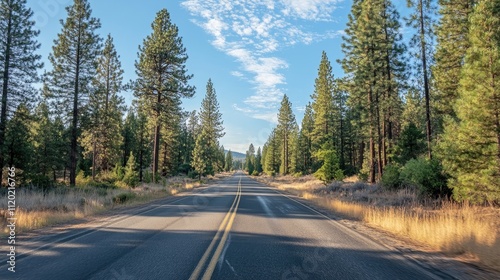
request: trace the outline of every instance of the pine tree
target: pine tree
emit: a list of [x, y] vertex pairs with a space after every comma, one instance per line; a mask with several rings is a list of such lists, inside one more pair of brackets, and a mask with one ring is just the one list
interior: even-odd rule
[[342, 180], [344, 176], [341, 168], [340, 170], [340, 164], [337, 152], [335, 151], [331, 142], [327, 142], [317, 151], [315, 156], [322, 162], [322, 166], [313, 174], [318, 179], [322, 181], [326, 184], [330, 183], [333, 180]]
[[278, 118], [277, 133], [280, 140], [281, 160], [280, 169], [280, 173], [284, 175], [288, 174], [292, 171], [291, 168], [291, 162], [293, 151], [292, 141], [291, 141], [293, 133], [297, 130], [297, 126], [294, 115], [292, 109], [292, 105], [285, 94], [281, 102], [281, 106], [278, 113]]
[[340, 168], [345, 171], [346, 165], [345, 151], [346, 147], [346, 139], [347, 135], [346, 130], [347, 126], [346, 124], [347, 108], [346, 104], [347, 100], [345, 81], [340, 79], [337, 79], [333, 81], [335, 86], [333, 92], [333, 108], [334, 112], [333, 117], [333, 129], [334, 133], [332, 137], [334, 141], [334, 147], [337, 151], [339, 160]]
[[139, 60], [136, 64], [136, 72], [138, 77], [134, 85], [135, 95], [139, 99], [147, 114], [153, 118], [154, 126], [153, 159], [152, 169], [153, 173], [153, 179], [156, 181], [159, 165], [162, 124], [170, 121], [180, 114], [180, 100], [183, 96], [188, 98], [193, 96], [195, 88], [188, 85], [188, 81], [193, 77], [187, 74], [185, 64], [188, 58], [182, 43], [182, 38], [178, 36], [178, 29], [176, 25], [171, 22], [170, 16], [167, 10], [163, 9], [157, 14], [152, 26], [153, 31], [151, 35], [147, 36], [139, 50]]
[[33, 138], [34, 155], [33, 156], [34, 168], [33, 172], [38, 176], [49, 178], [49, 175], [55, 183], [57, 176], [56, 172], [65, 168], [66, 156], [67, 156], [66, 147], [66, 140], [63, 135], [64, 128], [61, 120], [57, 118], [53, 120], [51, 119], [48, 104], [46, 101], [42, 101], [35, 110], [35, 121], [31, 123], [31, 127]]
[[222, 115], [219, 110], [220, 110], [215, 88], [210, 78], [206, 86], [206, 94], [202, 102], [199, 116], [200, 122], [201, 130], [204, 130], [209, 138], [208, 141], [209, 148], [214, 149], [214, 155], [210, 159], [210, 164], [214, 164], [216, 160], [215, 157], [215, 151], [218, 147], [218, 140], [225, 135], [223, 126]]
[[217, 166], [219, 145], [219, 139], [225, 135], [223, 126], [222, 115], [219, 110], [219, 104], [217, 98], [216, 91], [210, 78], [207, 83], [206, 90], [206, 94], [202, 102], [200, 111], [199, 115], [200, 123], [200, 128], [208, 137], [207, 142], [209, 154], [207, 160], [208, 160], [207, 164], [212, 165], [214, 170], [217, 170]]
[[125, 168], [125, 174], [124, 172], [123, 182], [132, 188], [135, 188], [139, 182], [139, 178], [136, 166], [136, 163], [135, 158], [132, 152], [131, 152], [127, 162], [127, 164]]
[[454, 197], [458, 200], [469, 200], [477, 202], [489, 201], [490, 202], [500, 202], [500, 86], [498, 78], [500, 74], [500, 38], [498, 34], [500, 27], [500, 2], [483, 0], [478, 2], [470, 19], [470, 27], [469, 36], [470, 48], [468, 49], [459, 88], [459, 95], [453, 107], [458, 119], [448, 118], [441, 145], [444, 168], [453, 176], [449, 183], [453, 190]]
[[162, 121], [161, 135], [162, 137], [160, 140], [160, 155], [159, 164], [161, 172], [161, 176], [166, 176], [173, 175], [177, 174], [178, 168], [181, 163], [178, 154], [180, 147], [179, 138], [181, 134], [181, 122], [184, 118], [183, 113], [181, 112], [179, 106], [179, 110], [178, 114], [172, 116], [167, 120]]
[[7, 130], [4, 149], [1, 153], [5, 154], [8, 166], [15, 166], [18, 171], [19, 176], [25, 180], [28, 178], [32, 170], [32, 160], [31, 158], [34, 152], [32, 137], [30, 130], [30, 124], [34, 117], [31, 115], [27, 106], [21, 103], [15, 111], [13, 116], [9, 121], [7, 125]]
[[313, 152], [318, 151], [325, 142], [333, 140], [332, 136], [334, 135], [334, 116], [335, 112], [334, 107], [333, 93], [334, 89], [334, 80], [332, 72], [332, 68], [327, 56], [326, 52], [323, 51], [317, 77], [315, 83], [315, 92], [311, 97], [313, 100], [312, 104], [314, 124], [312, 134], [312, 138]]
[[138, 123], [137, 117], [132, 107], [128, 111], [127, 115], [124, 122], [121, 135], [123, 140], [121, 147], [121, 153], [122, 157], [121, 162], [121, 166], [125, 167], [129, 157], [130, 153], [136, 150], [137, 142], [136, 144], [137, 137], [136, 135], [137, 131], [140, 127]]
[[246, 153], [245, 164], [246, 170], [250, 176], [251, 175], [252, 175], [255, 170], [255, 149], [253, 144], [250, 144], [249, 148]]
[[273, 176], [279, 172], [281, 159], [280, 152], [280, 141], [276, 127], [271, 133], [266, 143], [267, 145], [265, 160], [264, 171], [269, 175]]
[[299, 172], [300, 172], [299, 148], [299, 130], [298, 126], [295, 126], [290, 136], [290, 162], [289, 173], [291, 174], [295, 174]]
[[424, 142], [425, 136], [422, 132], [414, 123], [410, 122], [402, 131], [398, 141], [395, 152], [396, 156], [396, 161], [402, 165], [412, 159], [416, 159], [426, 150], [426, 146]]
[[[19, 104], [28, 103], [34, 101], [35, 91], [31, 85], [39, 80], [37, 70], [43, 66], [40, 62], [41, 56], [36, 53], [40, 46], [36, 39], [40, 32], [34, 30], [35, 23], [32, 19], [33, 15], [33, 11], [27, 7], [26, 0], [0, 0], [0, 70], [1, 80], [0, 80], [2, 91], [0, 109], [0, 151], [1, 151], [6, 141], [8, 115], [9, 111], [12, 112], [17, 108]], [[0, 171], [3, 169], [5, 161], [5, 155], [0, 153]], [[0, 172], [0, 186], [2, 181], [2, 172]]]
[[210, 161], [210, 157], [212, 156], [212, 151], [208, 147], [209, 137], [207, 131], [203, 130], [198, 136], [196, 142], [195, 147], [193, 151], [193, 158], [192, 165], [195, 170], [198, 174], [200, 181], [202, 176], [204, 176], [209, 174], [214, 175], [213, 166]]
[[302, 121], [301, 128], [298, 141], [298, 161], [297, 166], [299, 171], [303, 172], [305, 174], [312, 173], [312, 135], [314, 127], [314, 118], [313, 114], [312, 105], [308, 104], [305, 109], [304, 116]]
[[230, 172], [233, 168], [233, 158], [231, 150], [229, 150], [226, 154], [225, 162], [225, 166], [224, 170], [227, 172]]
[[89, 109], [90, 115], [90, 127], [82, 133], [82, 144], [86, 155], [92, 157], [92, 177], [94, 181], [98, 170], [107, 171], [111, 170], [111, 165], [118, 161], [119, 149], [122, 142], [121, 128], [122, 116], [122, 111], [124, 111], [124, 98], [118, 95], [123, 88], [122, 83], [122, 79], [123, 72], [119, 58], [114, 46], [112, 37], [108, 35], [103, 51], [98, 60], [97, 71], [96, 76], [93, 81], [94, 88], [90, 95]]
[[218, 151], [217, 156], [217, 172], [224, 172], [225, 164], [225, 149], [223, 145], [221, 145]]
[[443, 121], [446, 116], [456, 117], [453, 104], [457, 98], [463, 64], [466, 53], [470, 46], [468, 38], [470, 24], [469, 19], [477, 0], [439, 0], [440, 7], [439, 12], [440, 16], [438, 25], [436, 27], [436, 35], [437, 45], [435, 53], [435, 64], [432, 69], [433, 77], [433, 88], [435, 88], [433, 102], [437, 120], [436, 132], [440, 133], [443, 129]]
[[132, 135], [135, 137], [131, 141], [133, 144], [131, 151], [135, 151], [139, 172], [139, 181], [142, 182], [144, 181], [144, 177], [143, 170], [149, 167], [151, 162], [152, 156], [152, 138], [151, 129], [148, 129], [148, 119], [144, 112], [139, 108], [137, 111], [137, 117], [135, 121], [135, 125], [131, 125], [137, 128]]
[[268, 145], [267, 141], [263, 146], [262, 150], [261, 163], [262, 171], [265, 172], [266, 170], [266, 160]]
[[59, 110], [64, 111], [69, 119], [71, 131], [70, 144], [70, 185], [74, 186], [75, 182], [77, 165], [79, 158], [78, 139], [80, 135], [81, 121], [85, 106], [91, 91], [91, 83], [96, 73], [97, 59], [100, 53], [100, 44], [101, 40], [95, 32], [100, 26], [99, 20], [91, 16], [91, 11], [90, 6], [87, 0], [74, 0], [74, 4], [66, 8], [68, 15], [65, 21], [61, 21], [63, 27], [57, 38], [54, 42], [53, 51], [49, 56], [49, 60], [53, 67], [52, 71], [47, 74], [47, 80], [50, 90], [51, 96], [55, 101], [54, 106]]
[[200, 132], [200, 130], [198, 116], [196, 112], [197, 111], [193, 111], [189, 113], [187, 123], [187, 128], [186, 149], [186, 154], [185, 163], [190, 164], [192, 160], [192, 152], [194, 149], [196, 138], [196, 137]]
[[262, 152], [260, 147], [259, 147], [256, 154], [255, 159], [255, 172], [256, 170], [259, 174], [263, 172], [262, 163], [261, 164], [262, 158]]
[[430, 63], [432, 59], [432, 52], [431, 47], [433, 44], [434, 33], [433, 26], [434, 24], [433, 19], [434, 17], [432, 4], [433, 0], [408, 0], [408, 7], [415, 9], [407, 20], [407, 25], [419, 31], [412, 38], [410, 46], [416, 47], [417, 51], [414, 55], [418, 59], [417, 63], [417, 71], [421, 74], [422, 82], [418, 82], [424, 93], [426, 119], [426, 123], [428, 158], [432, 160], [432, 149], [431, 145], [432, 137], [431, 112], [430, 103], [431, 99], [430, 84], [431, 67]]
[[342, 49], [346, 56], [341, 62], [344, 70], [347, 74], [348, 80], [344, 82], [349, 95], [348, 104], [357, 116], [356, 127], [361, 138], [359, 155], [366, 153], [364, 147], [368, 141], [369, 152], [359, 164], [367, 166], [368, 182], [375, 182], [376, 178], [381, 178], [384, 166], [388, 163], [387, 155], [393, 141], [397, 128], [395, 124], [398, 118], [394, 108], [398, 108], [399, 99], [398, 92], [405, 78], [405, 65], [402, 56], [405, 48], [401, 43], [400, 25], [398, 20], [399, 15], [389, 0], [366, 0], [364, 1], [354, 1]]

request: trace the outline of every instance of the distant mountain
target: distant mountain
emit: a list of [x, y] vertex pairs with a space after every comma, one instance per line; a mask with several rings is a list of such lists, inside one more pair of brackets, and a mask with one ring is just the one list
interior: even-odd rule
[[[233, 158], [233, 160], [244, 160], [246, 158], [246, 154], [241, 153], [237, 152], [231, 151]], [[225, 150], [226, 155], [228, 151], [229, 150]]]

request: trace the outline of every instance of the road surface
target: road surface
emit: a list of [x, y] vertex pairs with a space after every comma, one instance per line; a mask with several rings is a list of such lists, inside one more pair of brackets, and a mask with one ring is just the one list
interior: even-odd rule
[[397, 253], [345, 227], [298, 201], [260, 183], [241, 173], [237, 173], [213, 186], [202, 188], [179, 197], [171, 197], [140, 208], [135, 208], [93, 224], [87, 224], [56, 234], [52, 234], [25, 240], [17, 246], [23, 255], [18, 256], [15, 273], [8, 272], [4, 260], [0, 266], [0, 279], [72, 279], [112, 279], [121, 280], [144, 279], [352, 279], [434, 279], [440, 278]]

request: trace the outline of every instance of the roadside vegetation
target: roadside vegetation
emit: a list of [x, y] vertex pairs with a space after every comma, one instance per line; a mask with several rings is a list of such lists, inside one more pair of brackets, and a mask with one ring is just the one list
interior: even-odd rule
[[[224, 149], [219, 140], [225, 133], [214, 84], [208, 79], [205, 97], [199, 111], [185, 111], [182, 106], [183, 99], [194, 97], [195, 87], [189, 84], [192, 76], [185, 67], [188, 57], [177, 27], [171, 20], [169, 12], [165, 9], [159, 10], [152, 24], [151, 34], [146, 37], [139, 49], [135, 64], [137, 78], [125, 84], [123, 79], [124, 71], [112, 35], [100, 36], [101, 21], [93, 16], [89, 0], [75, 0], [66, 8], [67, 17], [61, 21], [60, 29], [49, 56], [49, 65], [43, 65], [38, 51], [40, 47], [34, 14], [25, 0], [1, 1], [0, 20], [2, 88], [0, 101], [0, 225], [5, 225], [7, 217], [7, 185], [15, 188], [15, 214], [17, 231], [23, 231], [87, 216], [117, 207], [145, 202], [190, 189], [233, 169], [232, 153]], [[134, 99], [127, 107], [123, 95], [125, 91], [133, 91]]]
[[303, 198], [322, 208], [330, 210], [344, 218], [352, 219], [364, 222], [373, 227], [384, 230], [408, 241], [415, 242], [419, 245], [423, 245], [430, 250], [442, 252], [454, 256], [463, 256], [477, 261], [500, 271], [500, 209], [493, 207], [476, 206], [468, 203], [459, 203], [446, 199], [438, 199], [422, 198], [415, 187], [408, 187], [397, 189], [387, 189], [380, 185], [361, 182], [355, 177], [348, 178], [342, 182], [334, 182], [326, 185], [321, 181], [311, 176], [296, 177], [292, 176], [270, 176], [265, 175], [255, 178], [262, 182]]
[[[145, 182], [134, 187], [130, 187], [117, 181], [94, 183], [90, 178], [76, 177], [77, 187], [70, 187], [62, 185], [44, 189], [33, 187], [20, 188], [16, 194], [18, 207], [16, 211], [16, 229], [21, 232], [88, 217], [117, 208], [138, 205], [193, 189], [227, 176], [231, 173], [221, 173], [214, 176], [209, 176], [200, 181], [183, 176], [176, 176], [161, 180], [157, 183]], [[0, 226], [5, 229], [8, 216], [7, 210], [0, 210]], [[7, 209], [7, 200], [3, 198], [0, 202], [0, 209]]]
[[[251, 144], [247, 152], [244, 168], [248, 173], [277, 187], [285, 189], [341, 214], [448, 253], [473, 255], [484, 263], [500, 270], [500, 207], [500, 87], [497, 79], [500, 75], [499, 2], [483, 0], [439, 1], [437, 10], [432, 0], [407, 1], [409, 17], [402, 19], [392, 1], [367, 1], [353, 1], [342, 43], [343, 57], [336, 61], [344, 71], [343, 77], [336, 77], [326, 51], [322, 53], [318, 68], [310, 103], [305, 104], [302, 122], [297, 122], [289, 95], [284, 95], [277, 114], [277, 124], [261, 149]], [[400, 30], [406, 25], [410, 41], [407, 45]], [[358, 178], [353, 182], [347, 183], [346, 178]]]

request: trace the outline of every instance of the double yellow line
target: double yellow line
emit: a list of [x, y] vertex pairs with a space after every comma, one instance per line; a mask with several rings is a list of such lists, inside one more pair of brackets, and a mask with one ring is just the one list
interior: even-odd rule
[[199, 278], [204, 267], [214, 247], [220, 238], [220, 241], [201, 279], [204, 280], [210, 280], [214, 271], [218, 260], [222, 252], [235, 218], [240, 201], [241, 197], [241, 176], [240, 178], [236, 195], [236, 196], [228, 212], [222, 222], [216, 234], [191, 275], [189, 280], [195, 280]]

